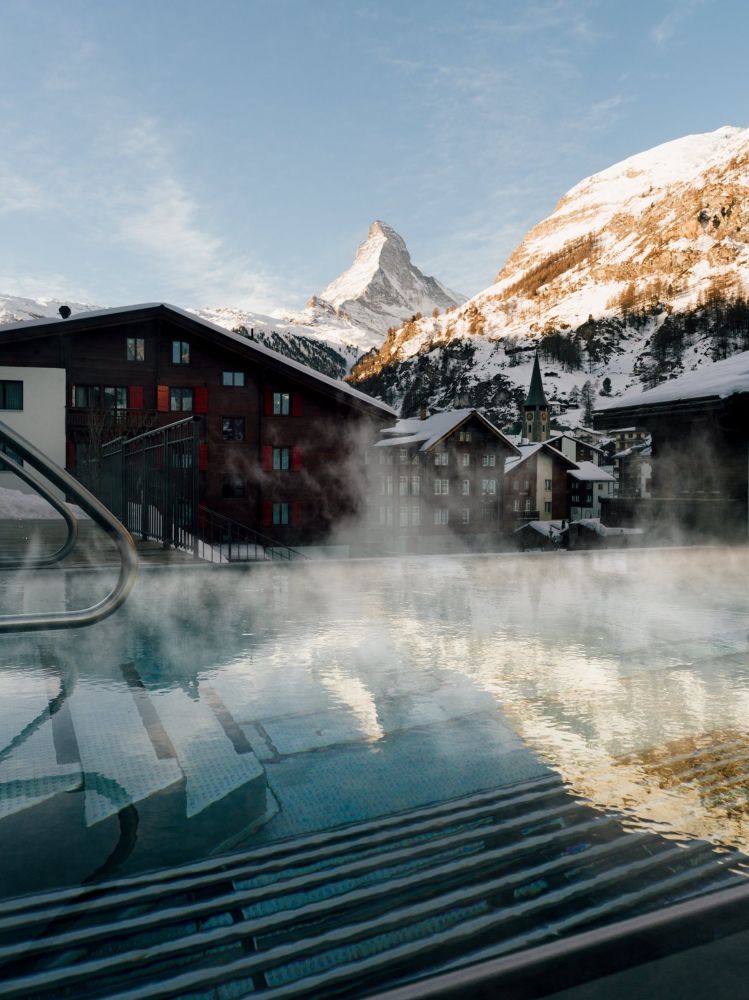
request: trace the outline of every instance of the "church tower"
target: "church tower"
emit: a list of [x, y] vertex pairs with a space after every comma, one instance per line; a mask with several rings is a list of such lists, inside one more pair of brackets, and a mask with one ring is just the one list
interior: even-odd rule
[[538, 357], [536, 353], [528, 395], [523, 406], [523, 420], [522, 437], [530, 443], [539, 443], [548, 440], [550, 431], [549, 426], [549, 410], [543, 387]]

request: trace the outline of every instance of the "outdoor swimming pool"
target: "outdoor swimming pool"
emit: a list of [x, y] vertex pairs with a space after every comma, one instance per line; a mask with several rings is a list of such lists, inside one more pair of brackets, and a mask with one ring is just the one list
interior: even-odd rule
[[[745, 550], [706, 549], [527, 556], [451, 557], [258, 567], [251, 572], [180, 570], [144, 572], [128, 603], [109, 620], [77, 632], [5, 637], [0, 674], [0, 896], [77, 884], [211, 855], [237, 843], [260, 846], [482, 792], [560, 776], [569, 796], [585, 797], [591, 810], [616, 814], [625, 827], [684, 844], [693, 841], [744, 852], [749, 848], [749, 607], [746, 584], [749, 556]], [[106, 587], [106, 574], [68, 573], [3, 580], [2, 609], [79, 606]]]

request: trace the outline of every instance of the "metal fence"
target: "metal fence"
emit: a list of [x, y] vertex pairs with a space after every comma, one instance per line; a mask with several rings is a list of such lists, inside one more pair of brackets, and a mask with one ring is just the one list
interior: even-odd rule
[[98, 453], [93, 453], [79, 461], [77, 471], [80, 479], [133, 534], [145, 540], [155, 540], [164, 545], [198, 553], [198, 457], [199, 417], [190, 417], [130, 438], [119, 437], [104, 444]]

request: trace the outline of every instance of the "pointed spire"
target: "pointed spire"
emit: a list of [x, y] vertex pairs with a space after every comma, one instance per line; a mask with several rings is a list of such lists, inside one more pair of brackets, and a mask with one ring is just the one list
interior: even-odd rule
[[534, 361], [534, 365], [528, 395], [523, 406], [528, 407], [547, 406], [548, 404], [545, 396], [540, 369], [538, 354], [536, 353]]

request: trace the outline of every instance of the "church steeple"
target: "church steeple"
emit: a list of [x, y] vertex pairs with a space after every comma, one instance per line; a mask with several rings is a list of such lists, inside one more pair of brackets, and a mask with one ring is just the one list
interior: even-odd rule
[[545, 441], [549, 438], [549, 421], [548, 404], [543, 387], [538, 355], [536, 353], [528, 394], [523, 407], [523, 424], [522, 437], [532, 443], [537, 443]]

